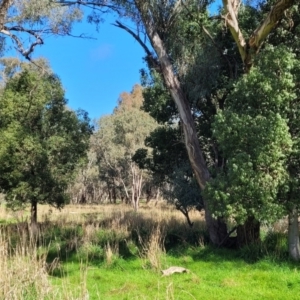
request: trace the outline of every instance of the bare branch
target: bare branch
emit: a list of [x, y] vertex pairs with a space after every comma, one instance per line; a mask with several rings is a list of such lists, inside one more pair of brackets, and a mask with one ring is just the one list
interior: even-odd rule
[[[70, 33], [63, 34], [57, 33], [54, 34], [57, 36], [69, 36], [74, 38], [89, 39], [93, 40], [97, 40], [97, 38], [90, 36], [87, 35], [83, 33], [78, 35], [74, 35]], [[47, 33], [47, 31], [43, 30], [44, 33]], [[49, 33], [52, 33], [51, 29], [50, 31], [49, 29]]]
[[111, 24], [126, 31], [140, 44], [146, 53], [147, 56], [146, 59], [150, 67], [156, 69], [157, 71], [160, 67], [159, 63], [147, 46], [141, 39], [138, 34], [137, 34], [130, 29], [126, 26], [121, 23], [122, 22], [116, 21], [116, 23], [115, 24]]
[[152, 55], [151, 51], [149, 49], [144, 42], [140, 39], [139, 35], [138, 35], [126, 26], [120, 22], [118, 21], [117, 21], [113, 24], [112, 25], [122, 29], [126, 31], [131, 35], [133, 36], [136, 41], [140, 44], [146, 53], [148, 55]]
[[[9, 28], [9, 27], [4, 26], [2, 30], [0, 32], [3, 34], [8, 36], [12, 38], [12, 39], [17, 45], [16, 49], [28, 60], [31, 61], [30, 55], [34, 50], [37, 45], [42, 45], [43, 41], [41, 37], [35, 31], [28, 29], [26, 29], [20, 26], [14, 26]], [[23, 32], [27, 33], [32, 36], [35, 37], [35, 42], [34, 42], [30, 45], [28, 49], [25, 50], [23, 45], [21, 41], [16, 35], [12, 33], [12, 31]]]
[[84, 6], [97, 10], [103, 11], [102, 8], [104, 8], [112, 10], [120, 14], [121, 14], [121, 10], [120, 6], [107, 4], [107, 1], [100, 2], [90, 1], [84, 1], [80, 0], [74, 1], [68, 1], [60, 0], [55, 2], [59, 4], [62, 6], [67, 6], [80, 5]]

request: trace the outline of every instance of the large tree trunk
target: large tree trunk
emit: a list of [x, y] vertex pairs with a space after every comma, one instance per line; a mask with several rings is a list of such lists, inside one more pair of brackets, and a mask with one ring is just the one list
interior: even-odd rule
[[258, 242], [260, 239], [260, 223], [253, 217], [249, 216], [243, 225], [239, 225], [237, 228], [237, 245], [239, 248], [245, 246]]
[[[187, 149], [189, 159], [196, 178], [201, 190], [204, 190], [206, 184], [211, 177], [201, 150], [194, 121], [189, 103], [183, 92], [179, 81], [173, 70], [173, 68], [163, 43], [154, 26], [151, 21], [146, 17], [142, 7], [143, 5], [140, 1], [136, 1], [137, 8], [140, 10], [147, 33], [148, 36], [159, 60], [160, 69], [167, 87], [170, 92], [173, 99], [177, 106], [183, 129], [186, 149]], [[204, 198], [205, 215], [206, 223], [210, 238], [211, 243], [215, 245], [219, 245], [223, 243], [227, 236], [227, 227], [225, 222], [221, 219], [218, 220], [213, 217], [209, 209], [207, 201]]]
[[299, 261], [300, 257], [300, 252], [299, 235], [299, 231], [298, 214], [298, 210], [294, 208], [289, 214], [288, 219], [289, 223], [288, 224], [288, 242], [289, 254], [292, 259], [296, 261]]

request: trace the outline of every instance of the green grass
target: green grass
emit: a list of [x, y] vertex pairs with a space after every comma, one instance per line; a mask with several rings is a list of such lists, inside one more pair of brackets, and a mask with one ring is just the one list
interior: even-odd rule
[[148, 267], [144, 260], [138, 257], [129, 259], [118, 258], [110, 266], [104, 261], [83, 263], [67, 260], [62, 266], [62, 272], [65, 276], [52, 276], [52, 283], [62, 288], [67, 284], [75, 289], [85, 284], [91, 299], [183, 299], [221, 299], [227, 300], [258, 299], [299, 299], [300, 289], [300, 274], [298, 265], [287, 262], [276, 262], [265, 259], [260, 260], [254, 263], [250, 263], [238, 257], [240, 252], [234, 251], [213, 249], [209, 247], [188, 249], [180, 253], [162, 255], [162, 264], [164, 268], [171, 266], [183, 266], [191, 271], [186, 274], [174, 274], [168, 277], [162, 277], [161, 273]]
[[[184, 220], [173, 211], [154, 208], [150, 211], [146, 209], [138, 214], [124, 211], [124, 206], [118, 212], [115, 205], [109, 210], [103, 205], [97, 218], [91, 207], [92, 217], [87, 213], [83, 216], [78, 213], [75, 219], [74, 214], [69, 214], [73, 219], [67, 220], [68, 215], [52, 220], [48, 217], [41, 224], [41, 235], [36, 246], [30, 242], [27, 223], [0, 225], [4, 237], [0, 241], [0, 270], [2, 262], [7, 274], [0, 279], [6, 283], [7, 290], [17, 286], [16, 294], [24, 290], [14, 272], [26, 271], [31, 266], [36, 265], [24, 278], [24, 283], [38, 275], [43, 281], [35, 279], [36, 286], [33, 291], [26, 289], [31, 294], [26, 299], [35, 300], [34, 294], [35, 290], [43, 296], [38, 299], [57, 300], [80, 300], [87, 299], [87, 292], [90, 299], [114, 300], [133, 299], [167, 299], [231, 300], [300, 299], [300, 265], [289, 260], [287, 250], [287, 238], [284, 231], [266, 228], [262, 235], [262, 242], [239, 250], [214, 248], [207, 245], [207, 234], [202, 220], [196, 220], [193, 228], [189, 228]], [[168, 277], [162, 277], [161, 270], [172, 266], [186, 267], [191, 272], [182, 274], [174, 274]], [[44, 287], [49, 280], [53, 289], [46, 293]], [[1, 241], [11, 251], [5, 252], [6, 247], [1, 247]], [[32, 247], [32, 251], [26, 251]], [[71, 206], [70, 211], [75, 209]]]

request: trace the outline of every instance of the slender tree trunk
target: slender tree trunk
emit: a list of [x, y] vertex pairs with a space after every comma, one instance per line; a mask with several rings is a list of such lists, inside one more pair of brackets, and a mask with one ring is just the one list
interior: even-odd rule
[[132, 204], [135, 211], [138, 211], [139, 205], [140, 195], [141, 197], [142, 179], [143, 179], [142, 175], [143, 174], [139, 175], [136, 169], [136, 167], [132, 162], [131, 164], [132, 183], [131, 191], [132, 189]]
[[128, 204], [130, 203], [130, 199], [128, 191], [126, 186], [125, 183], [121, 177], [120, 175], [119, 178], [123, 186], [125, 192], [126, 198], [126, 202], [125, 200], [126, 204]]
[[136, 212], [138, 211], [139, 207], [139, 197], [138, 193], [137, 188], [136, 186], [132, 186], [132, 204], [135, 211]]
[[32, 202], [31, 200], [31, 222], [30, 226], [31, 230], [31, 237], [35, 239], [35, 241], [38, 235], [38, 231], [37, 214], [37, 201], [33, 200]]
[[295, 207], [294, 209], [290, 211], [288, 218], [289, 223], [288, 228], [288, 242], [289, 254], [291, 258], [295, 261], [299, 261], [300, 257], [300, 253], [299, 234], [299, 230], [298, 215], [298, 211]]
[[151, 187], [147, 189], [146, 192], [146, 203], [147, 205], [150, 201], [152, 196], [152, 188]]
[[253, 217], [248, 217], [246, 221], [243, 225], [239, 225], [237, 228], [237, 246], [240, 247], [246, 246], [257, 242], [260, 240], [260, 223]]
[[115, 181], [113, 184], [113, 203], [116, 204], [117, 203], [117, 199], [116, 190]]
[[110, 204], [111, 202], [112, 204], [112, 194], [109, 182], [106, 182], [107, 186], [108, 196]]
[[188, 209], [182, 206], [178, 205], [176, 208], [184, 215], [190, 228], [192, 228], [194, 223], [191, 220], [189, 216], [189, 212]]
[[139, 208], [139, 200], [137, 196], [138, 195], [135, 195], [134, 202], [133, 204], [135, 212], [137, 212]]
[[156, 197], [155, 196], [156, 203], [160, 198], [160, 188], [157, 188]]

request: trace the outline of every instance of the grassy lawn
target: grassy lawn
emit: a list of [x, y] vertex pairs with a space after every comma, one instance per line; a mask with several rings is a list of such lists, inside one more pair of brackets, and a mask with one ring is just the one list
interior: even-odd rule
[[[197, 212], [191, 215], [195, 223], [193, 228], [188, 227], [183, 216], [168, 206], [152, 207], [142, 207], [139, 213], [132, 212], [131, 208], [121, 205], [107, 206], [69, 206], [60, 212], [44, 207], [40, 207], [40, 220], [41, 234], [37, 244], [30, 243], [25, 213], [22, 217], [24, 221], [14, 220], [14, 216], [0, 211], [1, 220], [0, 251], [0, 282], [3, 288], [0, 292], [0, 299], [89, 299], [132, 299], [268, 299], [299, 299], [300, 291], [300, 283], [299, 264], [290, 262], [287, 257], [286, 237], [277, 224], [270, 232], [264, 231], [262, 244], [239, 250], [217, 249], [207, 245], [207, 236], [202, 218]], [[172, 266], [185, 267], [190, 272], [162, 277], [161, 270], [166, 269]], [[5, 226], [5, 215], [9, 222]]]

